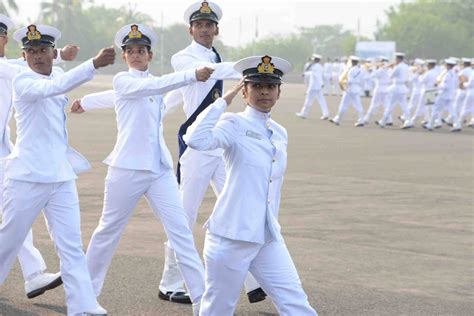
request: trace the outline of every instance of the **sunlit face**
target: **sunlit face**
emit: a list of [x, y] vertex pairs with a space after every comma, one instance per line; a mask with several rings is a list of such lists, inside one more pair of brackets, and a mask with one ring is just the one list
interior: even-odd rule
[[249, 105], [253, 107], [257, 110], [265, 113], [270, 112], [271, 108], [275, 105], [280, 95], [280, 84], [271, 83], [253, 82], [249, 82], [244, 85], [243, 92], [244, 97]]
[[146, 71], [148, 68], [148, 63], [152, 60], [153, 56], [153, 52], [148, 50], [147, 46], [134, 44], [132, 45], [127, 45], [122, 52], [122, 58], [127, 64], [129, 68], [141, 71]]
[[53, 61], [57, 56], [57, 51], [54, 47], [44, 46], [32, 46], [34, 47], [24, 48], [22, 54], [28, 65], [33, 71], [40, 74], [49, 76], [52, 71]]
[[192, 35], [194, 40], [198, 43], [208, 48], [211, 48], [213, 44], [213, 38], [219, 34], [219, 29], [217, 23], [210, 20], [200, 19], [202, 20], [197, 20], [192, 22], [191, 26], [189, 27], [189, 31], [190, 35]]

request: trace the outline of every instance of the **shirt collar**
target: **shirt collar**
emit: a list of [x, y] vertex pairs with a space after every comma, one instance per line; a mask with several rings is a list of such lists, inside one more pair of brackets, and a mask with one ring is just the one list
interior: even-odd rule
[[149, 72], [148, 70], [144, 71], [137, 70], [132, 68], [129, 68], [129, 72], [132, 74], [133, 74], [138, 77], [147, 77], [149, 76]]
[[200, 44], [194, 40], [193, 40], [191, 44], [191, 47], [201, 53], [214, 53], [211, 47], [211, 49], [210, 49]]
[[247, 105], [244, 111], [245, 115], [250, 118], [256, 119], [261, 121], [264, 122], [268, 121], [271, 117], [271, 113], [269, 112], [267, 113], [261, 112], [252, 107]]

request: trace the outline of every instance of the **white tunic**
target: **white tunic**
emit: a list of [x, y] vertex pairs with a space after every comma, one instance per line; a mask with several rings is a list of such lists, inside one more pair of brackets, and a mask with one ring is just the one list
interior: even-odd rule
[[48, 183], [63, 182], [78, 178], [75, 174], [87, 170], [91, 167], [86, 159], [69, 146], [66, 125], [66, 116], [64, 108], [68, 101], [65, 93], [93, 78], [95, 71], [92, 59], [65, 73], [61, 68], [54, 67], [50, 76], [42, 75], [30, 70], [18, 74], [13, 80], [13, 105], [16, 112], [15, 117], [17, 124], [17, 140], [12, 152], [7, 158], [5, 178], [31, 182]]
[[223, 114], [226, 109], [227, 105], [224, 99], [220, 98], [200, 114], [195, 122], [188, 129], [185, 139], [189, 147], [198, 150], [208, 150], [218, 148], [223, 148], [226, 165], [227, 178], [223, 190], [218, 198], [212, 214], [207, 223], [207, 227], [210, 233], [231, 239], [264, 244], [266, 231], [270, 238], [278, 241], [282, 241], [278, 219], [280, 200], [280, 193], [287, 162], [287, 132], [283, 127], [271, 119], [269, 115], [259, 112], [248, 106], [244, 112]]
[[111, 154], [103, 161], [113, 167], [136, 170], [147, 170], [158, 174], [161, 165], [172, 169], [172, 159], [163, 137], [162, 113], [164, 106], [162, 95], [171, 90], [179, 88], [196, 81], [194, 69], [170, 74], [159, 77], [155, 77], [147, 71], [130, 70], [126, 72], [120, 72], [114, 77], [113, 84], [115, 92], [115, 106], [118, 132], [115, 146]]
[[323, 69], [320, 63], [314, 63], [306, 73], [305, 71], [305, 75], [308, 75], [309, 79], [308, 89], [311, 90], [321, 90], [324, 83], [323, 78]]
[[397, 65], [394, 68], [390, 74], [390, 78], [393, 80], [392, 85], [390, 88], [391, 93], [400, 94], [407, 93], [408, 89], [406, 85], [408, 81], [409, 77], [409, 69], [408, 65], [402, 62]]
[[363, 74], [361, 68], [357, 65], [350, 68], [348, 75], [347, 86], [347, 90], [346, 92], [350, 93], [359, 94], [361, 93], [363, 81]]

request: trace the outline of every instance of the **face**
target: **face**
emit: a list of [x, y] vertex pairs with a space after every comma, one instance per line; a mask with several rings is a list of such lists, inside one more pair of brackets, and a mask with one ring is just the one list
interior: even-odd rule
[[129, 68], [135, 69], [140, 71], [144, 71], [148, 69], [148, 63], [152, 60], [153, 56], [152, 52], [148, 50], [147, 46], [143, 45], [127, 45], [122, 53], [122, 58], [127, 64]]
[[398, 64], [402, 62], [403, 61], [403, 57], [396, 57], [396, 64]]
[[243, 94], [246, 102], [257, 110], [265, 113], [270, 112], [271, 108], [275, 105], [280, 95], [280, 84], [269, 83], [253, 82], [249, 82], [245, 84], [243, 90]]
[[33, 46], [35, 47], [25, 48], [22, 53], [22, 54], [28, 65], [35, 72], [40, 74], [49, 76], [52, 71], [53, 61], [57, 56], [57, 51], [54, 47], [38, 46]]
[[189, 29], [190, 34], [196, 42], [208, 48], [212, 48], [214, 37], [218, 35], [219, 29], [216, 23], [212, 21], [208, 20], [197, 20], [193, 21]]

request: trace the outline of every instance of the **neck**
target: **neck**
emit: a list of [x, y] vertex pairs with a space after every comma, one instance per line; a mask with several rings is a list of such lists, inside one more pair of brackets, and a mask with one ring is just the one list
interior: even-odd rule
[[214, 43], [207, 44], [201, 43], [197, 41], [196, 42], [202, 46], [207, 48], [210, 49], [212, 48], [213, 44]]
[[272, 110], [270, 109], [264, 109], [258, 108], [255, 106], [249, 103], [248, 106], [249, 106], [259, 112], [264, 113], [265, 113], [265, 114], [270, 112]]
[[5, 55], [5, 47], [4, 46], [0, 46], [0, 57], [4, 57]]

